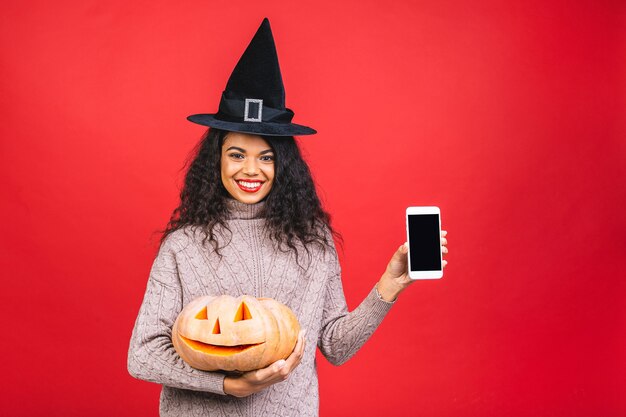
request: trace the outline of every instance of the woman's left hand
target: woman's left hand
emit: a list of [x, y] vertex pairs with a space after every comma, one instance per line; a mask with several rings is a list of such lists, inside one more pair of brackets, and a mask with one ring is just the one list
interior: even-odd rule
[[[378, 291], [382, 298], [387, 301], [394, 301], [401, 292], [415, 281], [408, 277], [408, 257], [407, 259], [408, 247], [406, 242], [396, 250], [388, 264], [385, 272], [377, 284]], [[447, 231], [441, 231], [441, 250], [443, 255], [448, 254], [447, 243]], [[443, 269], [447, 265], [447, 261], [443, 260], [442, 265]]]

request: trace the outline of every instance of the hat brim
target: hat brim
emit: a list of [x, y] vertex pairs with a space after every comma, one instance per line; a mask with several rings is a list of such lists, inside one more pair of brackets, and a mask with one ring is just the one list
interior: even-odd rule
[[310, 127], [291, 123], [252, 122], [233, 122], [217, 119], [215, 114], [195, 114], [187, 117], [188, 120], [194, 123], [202, 125], [230, 131], [259, 135], [276, 136], [310, 135], [318, 132]]

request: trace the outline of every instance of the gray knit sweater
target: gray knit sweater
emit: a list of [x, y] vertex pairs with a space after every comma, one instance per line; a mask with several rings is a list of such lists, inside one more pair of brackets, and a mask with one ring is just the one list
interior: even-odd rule
[[[340, 268], [335, 251], [314, 250], [310, 260], [301, 258], [304, 268], [297, 265], [293, 251], [282, 252], [264, 231], [265, 219], [258, 217], [264, 203], [249, 205], [232, 200], [229, 204], [232, 213], [227, 223], [232, 233], [220, 232], [221, 244], [227, 243], [220, 258], [208, 243], [203, 247], [201, 232], [181, 229], [169, 235], [161, 247], [152, 266], [145, 293], [132, 334], [128, 356], [128, 371], [136, 378], [161, 384], [160, 416], [317, 416], [319, 408], [318, 381], [315, 363], [315, 346], [332, 364], [340, 365], [354, 355], [373, 333], [392, 305], [378, 297], [374, 288], [354, 311], [348, 312], [341, 281]], [[290, 307], [298, 318], [302, 328], [307, 329], [305, 352], [300, 364], [286, 380], [245, 398], [226, 395], [223, 390], [224, 373], [203, 371], [192, 368], [178, 356], [171, 341], [172, 326], [183, 306], [198, 296], [222, 294], [237, 296], [245, 294], [257, 297], [270, 297]]]

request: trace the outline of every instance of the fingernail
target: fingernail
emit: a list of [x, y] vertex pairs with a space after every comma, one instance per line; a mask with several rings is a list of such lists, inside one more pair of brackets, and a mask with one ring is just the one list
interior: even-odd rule
[[285, 366], [286, 361], [282, 360], [281, 360], [277, 362], [278, 369], [280, 369]]
[[304, 337], [307, 331], [306, 329], [302, 329], [301, 331], [301, 335]]

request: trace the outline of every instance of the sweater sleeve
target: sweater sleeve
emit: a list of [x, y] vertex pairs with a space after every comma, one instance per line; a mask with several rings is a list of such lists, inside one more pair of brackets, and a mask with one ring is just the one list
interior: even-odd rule
[[331, 276], [328, 278], [324, 303], [321, 334], [318, 341], [318, 345], [323, 355], [334, 365], [341, 365], [351, 358], [371, 336], [386, 315], [393, 303], [384, 301], [377, 294], [374, 286], [358, 307], [351, 312], [348, 311], [342, 284], [340, 268], [338, 262], [335, 257], [335, 267], [331, 269]]
[[182, 307], [182, 293], [176, 260], [176, 251], [171, 239], [163, 243], [152, 266], [145, 293], [132, 333], [128, 354], [128, 371], [135, 378], [176, 388], [210, 392], [225, 395], [223, 388], [224, 374], [217, 372], [210, 372], [194, 369], [181, 359], [175, 350], [171, 338], [172, 327]]

